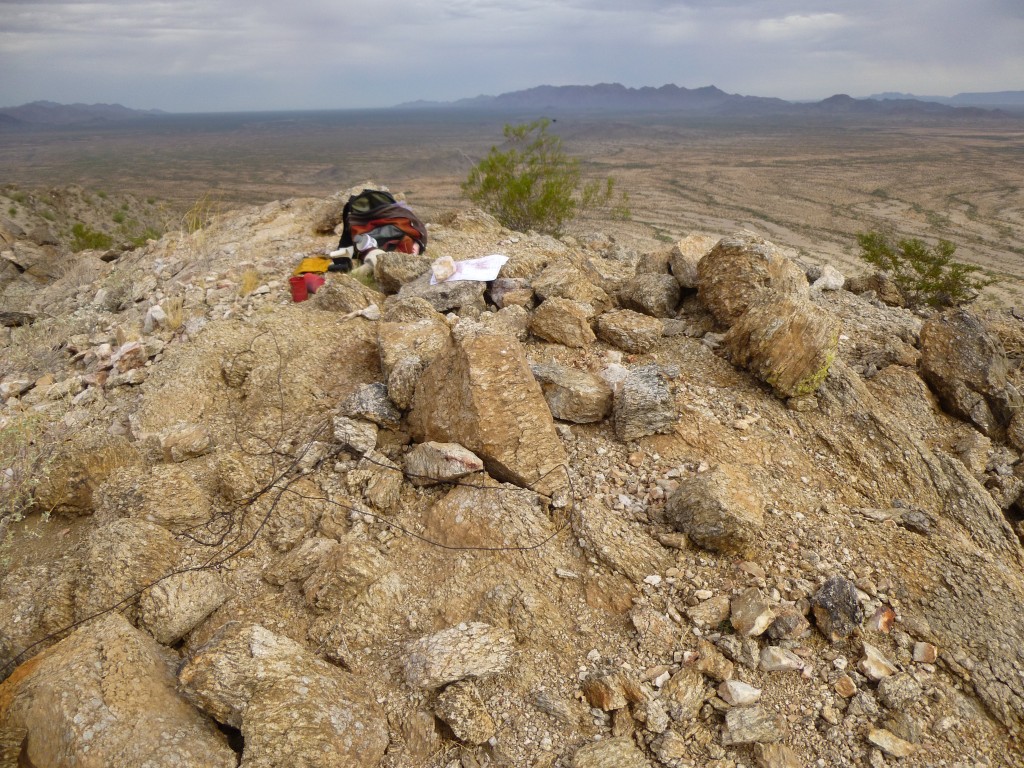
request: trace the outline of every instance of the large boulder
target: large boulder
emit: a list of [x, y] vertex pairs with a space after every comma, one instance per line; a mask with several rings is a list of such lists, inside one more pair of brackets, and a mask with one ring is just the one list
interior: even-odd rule
[[81, 567], [75, 590], [75, 620], [85, 620], [114, 605], [134, 623], [136, 617], [139, 597], [143, 590], [173, 572], [180, 561], [182, 549], [172, 533], [156, 524], [128, 519], [119, 519], [94, 529], [84, 544], [80, 555]]
[[601, 314], [596, 323], [596, 333], [601, 340], [624, 351], [634, 354], [641, 354], [651, 351], [661, 340], [664, 330], [664, 320], [628, 309], [609, 311]]
[[696, 289], [699, 285], [698, 267], [700, 260], [712, 250], [716, 243], [716, 238], [710, 235], [692, 234], [680, 240], [672, 249], [670, 255], [670, 264], [671, 272], [681, 287], [685, 289]]
[[429, 271], [432, 258], [425, 254], [408, 254], [397, 252], [379, 253], [374, 266], [374, 279], [383, 292], [387, 294], [393, 294], [399, 292], [403, 285], [412, 282]]
[[678, 417], [673, 396], [664, 377], [656, 365], [647, 365], [630, 371], [614, 395], [614, 414], [616, 435], [624, 442], [655, 434], [671, 433]]
[[841, 326], [837, 317], [806, 300], [785, 296], [763, 299], [751, 305], [744, 314], [735, 319], [723, 340], [734, 364], [745, 368], [770, 385], [780, 397], [794, 397], [813, 393], [825, 379], [837, 353]]
[[710, 252], [701, 259], [698, 265], [699, 294], [703, 303], [719, 323], [729, 326], [748, 310], [750, 306], [771, 295], [806, 298], [810, 290], [803, 271], [770, 242], [746, 231], [721, 239]]
[[967, 310], [959, 309], [928, 321], [923, 325], [920, 333], [921, 349], [920, 367], [921, 375], [949, 411], [973, 424], [989, 437], [1001, 437], [1016, 412], [1024, 405], [1020, 394], [1008, 381], [1010, 367], [1005, 350], [997, 335], [990, 332], [979, 318]]
[[667, 274], [642, 273], [627, 282], [620, 288], [619, 298], [622, 305], [626, 308], [659, 318], [670, 318], [675, 316], [681, 295], [680, 285], [675, 278]]
[[243, 764], [248, 768], [274, 768], [285, 765], [366, 768], [377, 767], [389, 742], [386, 718], [373, 700], [368, 687], [355, 676], [329, 664], [307, 651], [304, 647], [257, 624], [229, 622], [182, 666], [178, 680], [188, 695], [219, 722], [241, 730], [244, 740]]
[[470, 331], [456, 335], [455, 343], [425, 370], [416, 390], [408, 422], [415, 441], [458, 442], [481, 458], [488, 472], [497, 479], [523, 486], [552, 490], [563, 485], [565, 474], [557, 469], [567, 463], [567, 456], [555, 430], [553, 420], [539, 385], [534, 378], [522, 346], [509, 336]]
[[238, 758], [219, 729], [177, 692], [174, 672], [178, 659], [116, 613], [109, 613], [97, 622], [81, 628], [59, 644], [22, 665], [0, 688], [0, 757], [4, 765], [30, 765], [40, 768], [97, 768], [108, 766], [150, 766], [154, 768], [234, 768]]
[[535, 293], [542, 300], [553, 298], [563, 298], [591, 305], [597, 313], [611, 308], [612, 301], [606, 292], [592, 283], [584, 272], [566, 261], [558, 261], [549, 265], [533, 279], [532, 286]]

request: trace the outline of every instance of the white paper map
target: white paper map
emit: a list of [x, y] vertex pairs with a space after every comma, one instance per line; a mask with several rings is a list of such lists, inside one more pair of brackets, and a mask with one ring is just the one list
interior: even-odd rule
[[[501, 268], [508, 260], [508, 256], [493, 254], [484, 257], [455, 262], [455, 272], [443, 282], [466, 280], [483, 281], [491, 281], [497, 278]], [[430, 282], [431, 285], [437, 284], [437, 281], [432, 274]]]

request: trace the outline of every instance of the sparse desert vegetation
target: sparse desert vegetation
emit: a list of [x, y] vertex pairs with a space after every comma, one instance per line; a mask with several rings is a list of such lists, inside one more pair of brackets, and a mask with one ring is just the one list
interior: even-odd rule
[[[1014, 118], [886, 120], [767, 118], [683, 118], [669, 115], [621, 116], [559, 116], [553, 126], [568, 153], [581, 158], [584, 181], [613, 177], [632, 202], [632, 222], [612, 221], [602, 210], [580, 220], [579, 229], [614, 229], [620, 237], [650, 236], [670, 242], [695, 230], [718, 234], [746, 226], [799, 251], [810, 261], [828, 262], [847, 272], [860, 272], [856, 233], [887, 229], [902, 237], [941, 237], [957, 246], [959, 259], [979, 266], [1002, 283], [986, 291], [986, 300], [1007, 304], [1024, 302], [1024, 187], [1018, 177], [1024, 146], [1024, 122]], [[167, 200], [186, 232], [214, 212], [236, 205], [302, 196], [324, 196], [369, 178], [402, 192], [426, 219], [466, 203], [459, 186], [501, 135], [503, 123], [534, 120], [537, 116], [428, 111], [404, 111], [171, 116], [145, 125], [4, 134], [0, 147], [0, 167], [6, 180], [25, 187], [68, 184], [133, 193], [140, 201]], [[120, 203], [112, 198], [103, 202], [114, 212]], [[2, 210], [19, 202], [2, 200]]]

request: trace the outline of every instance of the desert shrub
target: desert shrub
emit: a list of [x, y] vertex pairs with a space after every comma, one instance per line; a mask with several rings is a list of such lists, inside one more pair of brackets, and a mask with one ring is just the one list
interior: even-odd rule
[[79, 251], [88, 249], [103, 250], [110, 248], [113, 243], [112, 237], [105, 233], [94, 230], [80, 222], [76, 222], [72, 228], [72, 250]]
[[527, 124], [504, 126], [507, 149], [492, 147], [488, 155], [475, 166], [462, 186], [463, 194], [499, 220], [504, 226], [517, 231], [535, 230], [557, 235], [582, 212], [599, 207], [608, 208], [611, 215], [627, 219], [630, 214], [627, 194], [623, 193], [616, 202], [614, 178], [583, 183], [579, 160], [566, 154], [560, 137], [548, 132], [550, 120], [543, 118]]
[[0, 423], [0, 519], [7, 518], [17, 521], [21, 519], [33, 506], [35, 490], [48, 478], [54, 455], [54, 444], [47, 434], [45, 417], [38, 413], [25, 413], [2, 419]]
[[158, 240], [162, 235], [162, 233], [152, 227], [147, 227], [144, 231], [131, 237], [130, 242], [136, 247], [141, 247], [147, 244], [148, 240]]
[[996, 282], [993, 278], [979, 277], [980, 267], [953, 261], [956, 245], [941, 238], [934, 247], [917, 238], [895, 239], [883, 233], [872, 231], [856, 235], [861, 249], [860, 258], [868, 264], [885, 273], [901, 291], [910, 306], [955, 306], [973, 301], [983, 288]]

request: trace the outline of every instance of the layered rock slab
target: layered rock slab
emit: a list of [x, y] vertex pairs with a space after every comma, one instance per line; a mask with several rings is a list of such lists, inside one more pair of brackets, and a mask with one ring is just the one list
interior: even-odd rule
[[117, 765], [162, 768], [233, 768], [238, 762], [223, 733], [176, 691], [174, 673], [176, 658], [143, 633], [136, 630], [120, 615], [112, 612], [95, 623], [81, 629], [45, 653], [26, 662], [0, 688], [0, 757], [17, 759], [18, 749], [37, 768], [98, 768]]
[[218, 721], [241, 730], [245, 743], [242, 764], [246, 768], [275, 768], [282, 765], [327, 766], [345, 765], [354, 768], [371, 768], [379, 763], [388, 744], [387, 721], [361, 681], [352, 675], [330, 665], [308, 652], [304, 647], [257, 624], [230, 622], [183, 665], [178, 679], [189, 696]]
[[521, 345], [506, 335], [471, 332], [459, 335], [450, 349], [438, 356], [424, 372], [416, 390], [408, 420], [413, 437], [418, 442], [453, 442], [461, 444], [481, 458], [489, 474], [500, 480], [539, 490], [553, 490], [563, 485], [565, 474], [558, 469], [567, 463], [567, 456], [555, 430], [553, 419]]

